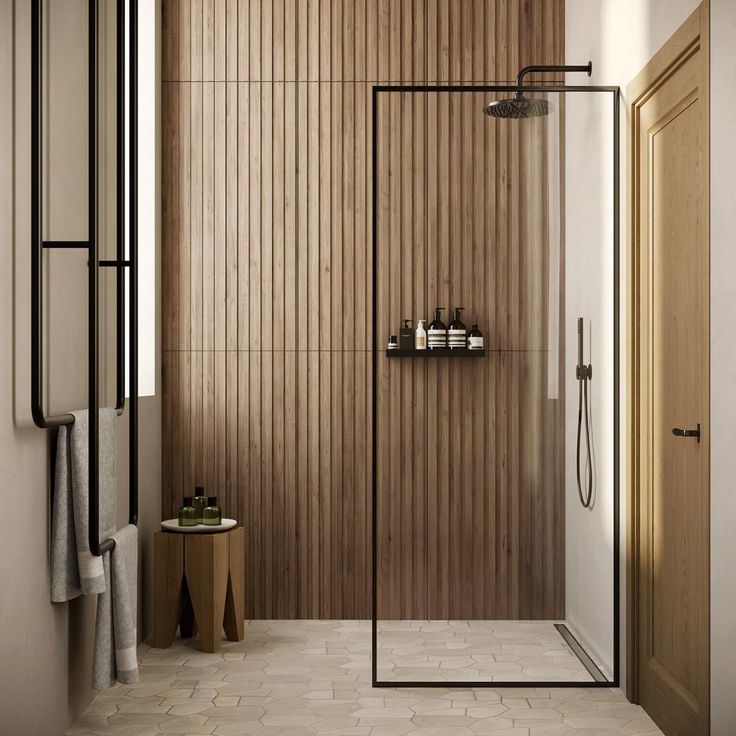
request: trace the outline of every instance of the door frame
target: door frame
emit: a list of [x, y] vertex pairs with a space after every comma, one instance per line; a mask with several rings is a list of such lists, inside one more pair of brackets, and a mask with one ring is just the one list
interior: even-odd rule
[[[643, 347], [639, 327], [642, 298], [639, 263], [642, 253], [636, 204], [640, 196], [638, 176], [640, 138], [637, 131], [641, 108], [655, 90], [698, 50], [702, 52], [709, 68], [709, 0], [704, 0], [672, 35], [627, 87], [628, 128], [627, 179], [629, 186], [627, 221], [629, 244], [627, 259], [628, 348], [627, 455], [627, 609], [626, 695], [631, 702], [639, 702], [639, 673], [638, 669], [639, 637], [639, 592], [640, 527], [638, 510], [641, 499], [641, 471], [639, 461], [642, 442], [639, 435], [639, 410], [649, 396], [639, 367]], [[702, 207], [704, 235], [710, 247], [710, 130], [710, 112], [703, 120], [704, 179], [708, 184], [708, 192]], [[705, 109], [709, 111], [709, 70], [703, 81]], [[708, 432], [710, 424], [708, 399], [704, 425]], [[710, 594], [706, 616], [710, 635]], [[710, 474], [708, 474], [707, 493], [710, 506]], [[710, 681], [707, 694], [710, 698]], [[652, 294], [647, 288], [647, 298]], [[710, 349], [707, 357], [710, 364]]]

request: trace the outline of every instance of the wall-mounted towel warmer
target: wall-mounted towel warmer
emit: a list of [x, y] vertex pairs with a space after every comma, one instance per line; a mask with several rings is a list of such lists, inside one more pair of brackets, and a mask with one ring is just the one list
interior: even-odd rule
[[47, 417], [44, 412], [43, 373], [43, 249], [88, 249], [88, 396], [89, 430], [89, 547], [93, 554], [98, 556], [114, 547], [114, 539], [99, 540], [99, 304], [98, 268], [116, 268], [116, 411], [121, 415], [125, 405], [125, 268], [129, 269], [129, 301], [128, 310], [129, 332], [129, 522], [136, 525], [138, 500], [137, 395], [137, 119], [137, 0], [129, 0], [128, 27], [129, 93], [128, 199], [129, 252], [127, 261], [125, 251], [126, 220], [125, 213], [125, 80], [126, 0], [117, 0], [116, 13], [117, 35], [116, 61], [117, 131], [117, 187], [116, 260], [99, 260], [98, 176], [98, 62], [99, 48], [97, 0], [88, 2], [88, 241], [52, 241], [43, 239], [43, 32], [43, 0], [32, 0], [32, 107], [31, 152], [32, 177], [31, 326], [32, 333], [31, 360], [32, 364], [31, 409], [34, 422], [38, 427], [47, 429], [72, 424], [75, 418], [70, 413]]

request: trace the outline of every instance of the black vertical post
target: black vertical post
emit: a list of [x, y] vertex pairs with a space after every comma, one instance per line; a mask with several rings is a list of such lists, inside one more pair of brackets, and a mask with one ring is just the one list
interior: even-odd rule
[[31, 165], [32, 169], [31, 200], [32, 221], [31, 226], [31, 265], [32, 271], [31, 294], [31, 361], [32, 365], [31, 388], [31, 406], [34, 422], [40, 427], [45, 427], [45, 419], [43, 413], [43, 336], [41, 326], [41, 318], [43, 310], [42, 247], [42, 178], [43, 168], [41, 138], [42, 132], [41, 101], [43, 79], [42, 75], [41, 52], [43, 39], [41, 0], [32, 0], [32, 14], [31, 105]]
[[122, 413], [125, 403], [125, 273], [122, 263], [125, 259], [125, 240], [126, 236], [125, 219], [125, 105], [126, 98], [125, 89], [125, 0], [117, 0], [116, 18], [116, 181], [116, 257], [118, 264], [116, 268], [116, 392], [115, 407], [118, 414]]
[[88, 216], [89, 257], [88, 262], [88, 449], [89, 517], [88, 522], [90, 551], [97, 556], [101, 553], [99, 535], [99, 381], [98, 358], [98, 277], [99, 255], [98, 251], [97, 150], [98, 121], [97, 98], [98, 70], [97, 5], [96, 0], [89, 0], [88, 8]]
[[613, 92], [613, 230], [614, 308], [614, 356], [613, 401], [614, 423], [613, 443], [614, 447], [613, 457], [614, 527], [613, 582], [614, 586], [613, 597], [614, 602], [613, 619], [613, 687], [620, 687], [620, 536], [621, 532], [620, 515], [620, 332], [620, 154], [620, 91], [617, 87]]
[[137, 158], [138, 138], [138, 98], [137, 94], [138, 68], [137, 36], [138, 26], [138, 0], [130, 0], [129, 37], [130, 100], [129, 191], [129, 239], [129, 270], [129, 357], [130, 361], [129, 382], [129, 406], [130, 410], [129, 427], [129, 522], [133, 524], [137, 523], [138, 505], [138, 347], [138, 209], [138, 190], [137, 186], [138, 168]]
[[372, 327], [371, 332], [372, 376], [372, 444], [371, 448], [372, 466], [371, 472], [372, 480], [372, 636], [372, 683], [375, 688], [377, 682], [377, 617], [378, 613], [377, 536], [377, 432], [378, 407], [377, 388], [377, 355], [376, 351], [377, 329], [377, 275], [378, 171], [378, 88], [374, 86], [372, 92], [372, 259]]

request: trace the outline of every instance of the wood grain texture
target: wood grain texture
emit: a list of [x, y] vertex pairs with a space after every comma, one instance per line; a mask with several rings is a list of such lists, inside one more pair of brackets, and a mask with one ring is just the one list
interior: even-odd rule
[[227, 638], [231, 641], [241, 641], [244, 637], [244, 536], [244, 531], [242, 527], [238, 527], [229, 534], [229, 565], [226, 603], [224, 613], [223, 626]]
[[[549, 251], [548, 168], [549, 119], [524, 120], [522, 126], [481, 116], [485, 94], [452, 92], [431, 94], [387, 93], [379, 97], [378, 328], [374, 349], [379, 352], [378, 405], [378, 501], [379, 619], [561, 618], [564, 614], [564, 423], [562, 387], [550, 399], [548, 370], [560, 360], [562, 344], [550, 342], [549, 319], [553, 308], [562, 321], [562, 272], [552, 267]], [[486, 336], [488, 355], [484, 361], [385, 360], [385, 339], [406, 318], [427, 317], [433, 305], [466, 307], [465, 324], [478, 323]]]
[[244, 572], [244, 531], [241, 526], [224, 533], [182, 534], [160, 531], [154, 533], [155, 557], [155, 574], [154, 647], [166, 648], [172, 643], [178, 625], [184, 638], [199, 634], [204, 651], [213, 652], [219, 650], [222, 628], [230, 641], [242, 641], [244, 628], [244, 603], [243, 594]]
[[[365, 618], [370, 616], [371, 363], [371, 97], [373, 83], [491, 82], [513, 79], [522, 63], [562, 63], [564, 2], [518, 3], [513, 0], [364, 0], [163, 0], [164, 461], [163, 512], [171, 514], [195, 484], [203, 484], [245, 528], [245, 601], [247, 618]], [[396, 612], [456, 614], [458, 593], [467, 593], [474, 616], [549, 613], [561, 600], [559, 576], [542, 548], [521, 559], [518, 519], [535, 507], [537, 495], [521, 501], [514, 480], [522, 472], [525, 422], [537, 423], [534, 457], [559, 449], [544, 433], [557, 420], [520, 392], [519, 371], [527, 371], [543, 395], [544, 361], [516, 353], [472, 367], [443, 364], [409, 367], [381, 365], [380, 406], [384, 417], [388, 401], [402, 419], [379, 433], [382, 484], [408, 462], [412, 477], [392, 499], [392, 523], [414, 531], [381, 555], [381, 564], [402, 574], [390, 583]], [[525, 142], [488, 124], [474, 102], [433, 96], [397, 103], [379, 120], [381, 137], [396, 142], [386, 154], [401, 173], [401, 184], [380, 183], [380, 204], [391, 209], [391, 246], [379, 253], [380, 348], [399, 317], [425, 315], [436, 301], [446, 306], [462, 293], [492, 342], [516, 349], [545, 349], [535, 318], [546, 302], [522, 301], [519, 294], [543, 281], [545, 263], [534, 263], [528, 276], [524, 252], [509, 245], [520, 240], [519, 186], [513, 175]], [[555, 580], [539, 590], [521, 583], [542, 566]], [[462, 407], [461, 431], [450, 440], [448, 428], [458, 399]], [[463, 242], [461, 258], [451, 260], [447, 243]], [[467, 499], [454, 494], [453, 478], [469, 489]], [[479, 397], [467, 396], [466, 381], [478, 381]], [[550, 505], [557, 489], [534, 491]], [[433, 385], [440, 386], [438, 402], [427, 401]], [[552, 529], [545, 507], [534, 511]], [[449, 186], [470, 172], [465, 187]], [[504, 248], [484, 248], [490, 238]], [[469, 567], [455, 579], [467, 555]]]
[[[679, 27], [629, 85], [631, 132], [629, 147], [630, 214], [629, 309], [631, 324], [629, 351], [629, 586], [628, 605], [629, 623], [628, 695], [643, 705], [664, 733], [709, 734], [710, 684], [710, 563], [708, 549], [710, 534], [710, 395], [709, 306], [710, 302], [709, 143], [710, 120], [709, 7], [707, 0]], [[700, 430], [698, 438], [674, 436], [674, 428]]]
[[[225, 613], [230, 563], [229, 544], [229, 533], [218, 534], [191, 534], [186, 537], [184, 551], [184, 565], [188, 588], [202, 649], [206, 652], [214, 652], [220, 649]], [[237, 635], [237, 631], [229, 627], [231, 632]]]
[[176, 634], [177, 627], [186, 603], [187, 596], [184, 580], [184, 535], [156, 533], [154, 535], [154, 624], [153, 647], [164, 648], [170, 646]]

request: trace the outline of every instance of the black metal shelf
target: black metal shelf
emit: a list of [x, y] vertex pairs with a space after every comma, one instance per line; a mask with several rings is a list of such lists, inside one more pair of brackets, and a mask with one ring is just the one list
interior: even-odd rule
[[467, 349], [434, 348], [436, 349], [417, 350], [415, 349], [408, 350], [396, 349], [390, 349], [386, 350], [386, 358], [480, 358], [486, 355], [486, 349]]

